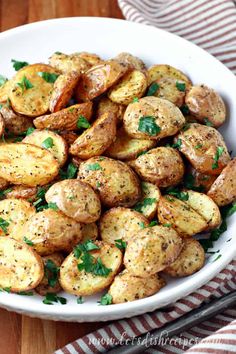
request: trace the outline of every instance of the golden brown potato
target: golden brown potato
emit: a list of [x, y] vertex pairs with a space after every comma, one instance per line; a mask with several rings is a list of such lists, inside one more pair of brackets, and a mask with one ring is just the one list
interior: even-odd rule
[[70, 73], [74, 71], [78, 73], [79, 74], [84, 72], [88, 70], [90, 67], [89, 63], [81, 57], [76, 53], [68, 55], [63, 53], [60, 53], [56, 52], [49, 58], [49, 62], [51, 66], [55, 68], [64, 74]]
[[8, 181], [1, 177], [0, 178], [0, 189], [1, 191], [5, 189], [7, 186], [8, 188], [9, 182]]
[[116, 103], [126, 105], [132, 103], [134, 98], [139, 98], [143, 96], [147, 88], [147, 79], [145, 74], [141, 71], [137, 70], [133, 70], [133, 71], [126, 73], [118, 83], [112, 87], [108, 93], [108, 98], [109, 96], [110, 100]]
[[98, 117], [102, 115], [108, 111], [113, 113], [115, 114], [117, 118], [117, 122], [120, 123], [123, 121], [123, 117], [126, 107], [126, 106], [114, 103], [107, 97], [105, 96], [100, 99], [99, 100], [97, 108], [96, 115]]
[[146, 228], [136, 233], [128, 243], [124, 257], [124, 264], [128, 271], [136, 276], [147, 277], [161, 271], [174, 261], [178, 256], [182, 248], [182, 240], [175, 230], [173, 229], [162, 226], [153, 226], [155, 227]]
[[40, 76], [44, 73], [50, 74], [54, 74], [58, 75], [58, 72], [52, 67], [48, 65], [44, 64], [32, 64], [24, 67], [16, 73], [12, 81], [12, 88], [10, 92], [9, 96], [13, 109], [18, 113], [31, 117], [35, 117], [44, 114], [48, 111], [50, 98], [53, 86], [53, 82], [47, 82], [49, 81]]
[[145, 65], [143, 61], [140, 58], [136, 57], [129, 53], [123, 52], [121, 53], [119, 53], [116, 57], [112, 58], [117, 61], [122, 65], [130, 67], [128, 68], [130, 69], [134, 69], [142, 71], [145, 70]]
[[172, 263], [166, 268], [165, 268], [163, 272], [173, 277], [182, 277], [190, 275], [195, 273], [199, 270], [204, 266], [205, 256], [204, 250], [199, 242], [193, 238], [187, 238], [183, 240], [183, 246], [182, 250], [176, 260]]
[[83, 132], [75, 141], [71, 146], [69, 151], [73, 155], [75, 155], [80, 158], [85, 160], [92, 157], [101, 155], [111, 144], [114, 140], [116, 136], [116, 117], [112, 112], [107, 112], [102, 115], [94, 122], [92, 126]]
[[2, 225], [0, 228], [0, 236], [8, 236], [17, 240], [22, 240], [23, 242], [22, 231], [24, 225], [35, 213], [35, 208], [28, 202], [24, 200], [16, 199], [10, 199], [0, 200], [0, 217], [2, 220]]
[[60, 283], [62, 287], [66, 292], [80, 296], [85, 296], [94, 294], [104, 289], [111, 284], [115, 276], [119, 270], [121, 266], [122, 262], [122, 254], [120, 250], [115, 246], [96, 241], [96, 245], [100, 248], [89, 252], [96, 260], [99, 258], [103, 265], [110, 270], [109, 274], [107, 276], [95, 275], [93, 273], [85, 272], [85, 270], [79, 270], [77, 266], [81, 263], [81, 259], [76, 259], [74, 253], [71, 253], [64, 261], [61, 266], [60, 271]]
[[42, 258], [44, 265], [44, 277], [36, 288], [36, 292], [40, 294], [41, 296], [45, 296], [48, 293], [57, 293], [61, 291], [62, 289], [58, 280], [58, 278], [59, 268], [62, 263], [64, 259], [63, 255], [59, 253], [54, 253], [49, 256], [46, 256], [42, 257]]
[[89, 224], [82, 224], [82, 228], [81, 233], [82, 231], [82, 238], [80, 242], [83, 243], [89, 240], [95, 241], [97, 239], [98, 235], [98, 228], [96, 224], [97, 223], [91, 223]]
[[32, 120], [28, 117], [16, 114], [13, 110], [5, 105], [0, 110], [0, 114], [3, 118], [5, 123], [5, 129], [8, 134], [19, 135], [20, 135], [26, 132], [29, 128], [33, 127]]
[[80, 165], [84, 160], [81, 159], [75, 156], [73, 156], [71, 161], [72, 161], [73, 164], [78, 168]]
[[55, 112], [59, 111], [66, 106], [72, 96], [74, 90], [79, 80], [80, 74], [74, 71], [62, 75], [61, 74], [54, 84], [52, 93], [50, 99], [49, 105], [49, 109], [51, 112]]
[[124, 115], [123, 119], [124, 123], [124, 127], [127, 133], [132, 137], [140, 139], [144, 139], [159, 140], [165, 137], [171, 136], [176, 134], [183, 126], [185, 122], [185, 119], [179, 108], [172, 103], [166, 100], [156, 97], [150, 96], [141, 98], [138, 102], [130, 103], [127, 108]]
[[196, 119], [202, 123], [204, 123], [206, 119], [211, 122], [214, 127], [218, 127], [222, 125], [226, 118], [226, 108], [224, 103], [222, 99], [218, 93], [214, 90], [210, 88], [205, 85], [196, 85], [191, 87], [186, 96], [185, 101], [188, 107], [190, 112]]
[[47, 130], [40, 130], [36, 129], [29, 135], [25, 137], [22, 141], [22, 143], [26, 143], [35, 145], [48, 150], [56, 159], [59, 162], [60, 166], [63, 166], [67, 159], [67, 152], [68, 148], [66, 143], [64, 139], [59, 135], [51, 131]]
[[[176, 85], [176, 80], [170, 77], [163, 77], [151, 84], [153, 88], [155, 82], [157, 88], [156, 92], [151, 95], [154, 96], [165, 99], [171, 102], [175, 105], [179, 107], [180, 107], [184, 104], [185, 92], [187, 90], [180, 91]], [[181, 85], [185, 82], [182, 81], [178, 81]]]
[[182, 237], [186, 237], [191, 236], [205, 230], [208, 226], [207, 222], [202, 215], [201, 215], [184, 202], [176, 198], [171, 195], [166, 195], [161, 197], [159, 201], [158, 208], [158, 219], [162, 225], [166, 225], [167, 228], [171, 227], [177, 231]]
[[31, 202], [35, 200], [36, 198], [37, 193], [38, 189], [37, 187], [30, 187], [23, 185], [18, 185], [16, 186], [11, 186], [13, 187], [9, 188], [9, 191], [5, 193], [6, 198], [24, 199], [29, 201]]
[[192, 186], [200, 188], [199, 192], [200, 191], [202, 191], [207, 192], [210, 188], [212, 184], [213, 184], [217, 177], [216, 175], [209, 175], [201, 173], [191, 166], [189, 166], [187, 170], [186, 178], [188, 182], [189, 180], [190, 186], [187, 188], [192, 189]]
[[39, 284], [42, 279], [44, 274], [43, 263], [40, 256], [30, 247], [23, 243], [15, 240], [8, 237], [0, 237], [0, 288], [10, 288], [10, 292], [17, 292], [30, 290], [35, 288]]
[[153, 183], [160, 187], [166, 187], [176, 185], [182, 180], [184, 173], [184, 164], [179, 152], [175, 149], [168, 147], [159, 147], [149, 150], [147, 153], [140, 156], [133, 162], [133, 166], [135, 170], [140, 176], [142, 180]]
[[116, 159], [122, 160], [124, 161], [136, 158], [140, 153], [145, 152], [150, 149], [154, 147], [156, 143], [155, 142], [154, 140], [140, 139], [136, 139], [129, 136], [125, 131], [123, 127], [121, 127], [118, 131], [116, 136], [116, 140], [112, 143], [106, 151], [105, 154], [110, 157]]
[[138, 178], [137, 177], [130, 167], [128, 167], [125, 163], [105, 157], [93, 157], [82, 163], [79, 166], [78, 178], [85, 182], [89, 183], [99, 194], [102, 204], [109, 207], [115, 207], [119, 206], [130, 207], [134, 205], [141, 198], [141, 190]]
[[91, 66], [97, 65], [102, 63], [103, 61], [98, 55], [93, 53], [87, 52], [80, 52], [75, 54], [79, 55], [77, 56], [83, 59]]
[[170, 78], [174, 80], [176, 80], [176, 82], [183, 82], [185, 83], [187, 87], [191, 86], [192, 84], [190, 80], [184, 73], [172, 66], [164, 64], [158, 64], [160, 65], [155, 65], [151, 66], [148, 70], [148, 79], [149, 85], [155, 81], [159, 81], [161, 79], [166, 78]]
[[141, 213], [147, 218], [151, 220], [155, 217], [157, 210], [158, 203], [161, 196], [161, 192], [157, 186], [148, 182], [142, 182], [142, 198], [134, 207], [135, 210]]
[[5, 130], [5, 122], [2, 114], [0, 112], [0, 137], [4, 134]]
[[14, 184], [24, 184], [28, 186], [32, 186], [42, 185], [46, 184], [54, 179], [57, 175], [59, 171], [59, 165], [57, 161], [50, 152], [44, 149], [31, 144], [21, 143], [14, 144], [10, 143], [11, 144], [4, 144], [0, 146], [0, 176]]
[[42, 116], [38, 117], [34, 120], [34, 124], [36, 128], [40, 129], [65, 130], [74, 130], [78, 129], [77, 124], [79, 117], [82, 116], [89, 121], [92, 115], [92, 102], [85, 102], [87, 103], [77, 104], [69, 107], [61, 110], [61, 111]]
[[80, 241], [82, 236], [80, 223], [79, 223], [63, 214], [59, 211], [50, 209], [46, 209], [33, 215], [25, 224], [22, 230], [22, 239], [24, 237], [32, 243], [32, 247], [35, 249], [38, 254], [43, 255], [49, 255], [55, 252], [60, 251], [71, 252], [72, 248]]
[[166, 281], [157, 274], [151, 275], [145, 278], [134, 275], [125, 270], [123, 272], [117, 275], [112, 283], [108, 292], [112, 297], [112, 303], [115, 304], [127, 302], [136, 300], [148, 297], [158, 292], [161, 288], [165, 286]]
[[78, 137], [78, 136], [75, 132], [71, 131], [63, 130], [61, 131], [58, 132], [58, 133], [67, 143], [69, 145], [73, 144], [73, 143]]
[[145, 227], [148, 227], [149, 223], [148, 219], [138, 212], [137, 211], [122, 207], [116, 207], [118, 208], [113, 208], [104, 213], [99, 222], [99, 228], [101, 237], [104, 242], [111, 244], [115, 244], [115, 241], [121, 239], [126, 242], [130, 240], [132, 236], [137, 234], [141, 230]]
[[86, 223], [90, 223], [94, 222], [99, 219], [101, 211], [101, 204], [99, 199], [97, 195], [89, 184], [83, 182], [77, 179], [65, 179], [67, 180], [60, 181], [52, 185], [46, 193], [45, 198], [48, 203], [56, 203], [57, 207], [66, 215], [74, 219], [79, 222]]
[[214, 175], [218, 175], [230, 160], [230, 156], [228, 152], [227, 148], [222, 136], [216, 129], [212, 127], [206, 126], [196, 123], [191, 123], [187, 130], [180, 132], [175, 139], [181, 140], [181, 144], [179, 149], [187, 158], [191, 163], [195, 169], [204, 174]]
[[0, 103], [6, 103], [9, 97], [11, 89], [12, 89], [12, 80], [8, 80], [1, 86], [0, 87]]
[[234, 159], [230, 161], [217, 178], [210, 188], [207, 194], [210, 198], [211, 197], [218, 206], [223, 206], [229, 204], [235, 200], [236, 198], [236, 158], [234, 158]]
[[116, 83], [127, 71], [127, 67], [120, 65], [117, 61], [111, 60], [98, 65], [94, 66], [81, 76], [77, 89], [76, 98], [77, 96], [78, 101], [88, 101], [93, 99], [103, 93]]

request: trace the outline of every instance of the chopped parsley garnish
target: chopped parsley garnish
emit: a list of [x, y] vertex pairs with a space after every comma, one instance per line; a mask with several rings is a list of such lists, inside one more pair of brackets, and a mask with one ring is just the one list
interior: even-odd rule
[[133, 103], [138, 102], [139, 102], [139, 98], [137, 97], [136, 96], [133, 100]]
[[154, 220], [150, 222], [148, 226], [150, 227], [157, 226], [158, 225], [158, 221]]
[[210, 127], [214, 126], [213, 125], [209, 120], [208, 118], [204, 118], [203, 120], [205, 125]]
[[46, 72], [38, 72], [38, 76], [39, 76], [47, 82], [50, 83], [54, 83], [57, 79], [59, 76], [59, 74]]
[[42, 142], [41, 147], [47, 149], [52, 148], [54, 144], [53, 139], [50, 137], [47, 138]]
[[19, 61], [12, 59], [11, 62], [13, 63], [13, 67], [15, 70], [16, 71], [17, 71], [24, 67], [29, 65], [29, 63], [24, 61]]
[[147, 153], [149, 151], [142, 151], [138, 153], [137, 156], [138, 157], [143, 155]]
[[22, 93], [26, 90], [30, 89], [34, 87], [31, 82], [27, 79], [25, 75], [24, 75], [20, 82], [17, 83], [17, 87], [18, 86], [21, 88], [22, 92]]
[[145, 226], [144, 222], [140, 222], [138, 223], [143, 230], [145, 227]]
[[24, 236], [23, 240], [27, 245], [32, 246], [35, 244], [25, 236]]
[[167, 200], [171, 202], [175, 200], [174, 199], [167, 195], [165, 195], [165, 197]]
[[189, 198], [188, 192], [184, 192], [179, 190], [178, 187], [170, 187], [166, 189], [167, 194], [172, 195], [179, 199], [183, 201], [187, 201]]
[[35, 129], [36, 128], [30, 127], [29, 127], [26, 132], [26, 136], [27, 136], [33, 133]]
[[0, 76], [0, 86], [4, 85], [8, 80], [7, 78], [1, 75]]
[[156, 198], [144, 198], [142, 201], [137, 203], [133, 208], [135, 210], [141, 213], [143, 212], [143, 209], [150, 205], [152, 205], [155, 201], [156, 203]]
[[88, 121], [84, 116], [80, 115], [77, 121], [77, 128], [84, 128], [86, 129], [92, 126], [90, 124]]
[[21, 291], [17, 293], [17, 295], [32, 296], [34, 295], [34, 292], [30, 291], [26, 292], [25, 291]]
[[127, 246], [127, 242], [126, 242], [121, 239], [117, 239], [116, 241], [115, 239], [115, 246], [120, 249], [121, 249], [121, 250], [126, 248]]
[[108, 305], [112, 304], [112, 296], [109, 294], [108, 293], [104, 294], [101, 298], [100, 301], [97, 302], [101, 305]]
[[61, 169], [59, 172], [61, 178], [64, 179], [73, 179], [76, 175], [78, 169], [73, 163], [69, 163], [67, 167], [67, 169], [68, 170], [64, 171]]
[[5, 292], [10, 293], [11, 289], [11, 287], [3, 287], [5, 288], [0, 288], [0, 292]]
[[86, 170], [96, 171], [97, 170], [102, 170], [102, 166], [101, 168], [100, 164], [96, 163], [92, 164], [91, 164], [86, 167]]
[[154, 136], [161, 132], [161, 128], [156, 124], [155, 119], [155, 117], [151, 116], [144, 116], [139, 119], [139, 121], [138, 130], [142, 132], [146, 133], [151, 136]]
[[181, 112], [185, 115], [188, 115], [190, 112], [189, 107], [185, 104], [186, 105], [182, 105], [180, 108]]
[[82, 296], [79, 296], [77, 299], [77, 304], [83, 304], [84, 302], [84, 300]]
[[59, 51], [55, 51], [57, 52], [54, 52], [54, 54], [61, 55], [63, 53]]
[[44, 304], [49, 305], [54, 305], [54, 303], [58, 303], [58, 302], [62, 304], [63, 305], [67, 303], [67, 299], [63, 297], [57, 296], [56, 294], [52, 293], [47, 293], [43, 301]]
[[0, 227], [4, 233], [5, 234], [7, 234], [8, 231], [7, 228], [10, 224], [9, 222], [0, 217]]
[[172, 228], [172, 224], [170, 223], [166, 223], [162, 224], [162, 226], [170, 228], [171, 226]]
[[98, 181], [96, 184], [96, 188], [97, 188], [101, 187], [101, 183]]
[[212, 165], [212, 169], [217, 169], [219, 167], [218, 162], [220, 157], [223, 153], [224, 151], [224, 147], [220, 147], [222, 146], [218, 147], [217, 146], [217, 150], [215, 155], [213, 159], [214, 159], [214, 163]]
[[146, 96], [153, 96], [157, 91], [160, 87], [156, 82], [154, 82], [149, 86]]
[[183, 126], [182, 131], [187, 131], [190, 127], [190, 123], [187, 123]]
[[182, 141], [179, 137], [176, 142], [177, 143], [174, 143], [170, 146], [173, 148], [177, 148], [177, 149], [181, 148], [182, 142]]
[[49, 202], [48, 204], [48, 208], [54, 210], [58, 210], [59, 209], [56, 203], [52, 202]]
[[214, 262], [218, 260], [218, 259], [222, 257], [222, 255], [221, 254], [217, 255], [217, 257], [212, 261]]
[[55, 287], [56, 283], [57, 283], [59, 270], [60, 269], [51, 259], [47, 259], [47, 260], [44, 267], [45, 271], [45, 275], [48, 280], [48, 283], [50, 287]]
[[176, 87], [179, 91], [184, 92], [185, 92], [186, 88], [186, 84], [182, 82], [178, 82], [177, 80], [176, 85]]
[[11, 191], [12, 193], [12, 188], [7, 189], [2, 191], [0, 191], [0, 198], [2, 198], [6, 196], [6, 194], [10, 193]]
[[197, 144], [195, 147], [195, 149], [200, 149], [204, 146], [201, 144]]

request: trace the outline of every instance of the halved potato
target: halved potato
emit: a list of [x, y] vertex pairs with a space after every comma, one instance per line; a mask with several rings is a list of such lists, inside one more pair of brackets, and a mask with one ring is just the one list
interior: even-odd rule
[[141, 71], [137, 70], [132, 70], [134, 71], [129, 72], [124, 76], [122, 78], [117, 84], [112, 87], [108, 93], [108, 97], [114, 102], [120, 104], [127, 105], [132, 102], [135, 97], [139, 98], [143, 96], [147, 88], [147, 79], [145, 74]]
[[71, 146], [69, 151], [73, 155], [75, 155], [82, 159], [87, 159], [92, 157], [101, 155], [111, 144], [114, 140], [116, 135], [116, 117], [112, 112], [107, 112], [102, 115], [94, 122], [92, 126], [83, 132], [75, 141]]
[[89, 240], [95, 241], [97, 239], [98, 235], [98, 228], [96, 224], [97, 223], [91, 223], [89, 224], [82, 224], [82, 228], [81, 233], [82, 231], [82, 236], [81, 243], [83, 243]]
[[0, 87], [0, 103], [6, 103], [9, 97], [11, 89], [12, 89], [12, 80], [8, 80], [1, 86]]
[[155, 93], [151, 95], [154, 96], [165, 99], [171, 102], [175, 105], [179, 107], [181, 107], [184, 103], [185, 94], [186, 94], [185, 89], [181, 92], [176, 85], [178, 85], [179, 84], [181, 85], [185, 82], [181, 81], [178, 81], [178, 84], [175, 83], [177, 83], [176, 79], [174, 79], [170, 77], [162, 77], [150, 85], [152, 85], [156, 84], [157, 89]]
[[63, 166], [67, 159], [67, 145], [65, 141], [60, 135], [48, 130], [38, 130], [36, 129], [29, 135], [25, 137], [22, 141], [22, 143], [26, 143], [38, 146], [47, 150], [52, 153], [52, 154], [56, 159], [59, 162], [60, 166]]
[[98, 117], [109, 111], [115, 114], [117, 118], [117, 122], [120, 123], [122, 123], [123, 119], [124, 111], [125, 113], [126, 106], [112, 102], [108, 97], [105, 96], [100, 99], [99, 100], [97, 107], [96, 116]]
[[101, 237], [104, 242], [111, 244], [115, 244], [115, 241], [121, 239], [124, 241], [129, 241], [133, 235], [136, 235], [138, 231], [142, 230], [144, 227], [148, 227], [149, 223], [148, 219], [138, 212], [127, 208], [121, 207], [116, 207], [118, 208], [113, 208], [104, 213], [99, 222], [99, 228]]
[[176, 198], [171, 195], [166, 195], [161, 197], [159, 201], [158, 208], [158, 219], [160, 223], [168, 227], [166, 228], [171, 227], [177, 231], [182, 237], [186, 237], [191, 236], [205, 230], [208, 226], [207, 222], [204, 217], [197, 212], [184, 202]]
[[50, 99], [49, 105], [49, 109], [51, 112], [55, 112], [59, 111], [66, 106], [72, 96], [74, 90], [79, 80], [80, 74], [74, 71], [61, 75], [54, 84], [52, 93]]
[[50, 152], [44, 149], [34, 145], [23, 143], [18, 143], [16, 144], [10, 143], [8, 144], [0, 145], [0, 176], [12, 183], [17, 184], [24, 184], [28, 186], [33, 186], [42, 185], [46, 184], [51, 181], [55, 178], [59, 171], [59, 165], [57, 161]]
[[59, 211], [50, 209], [46, 209], [33, 215], [25, 224], [22, 230], [22, 240], [24, 237], [32, 243], [32, 247], [35, 249], [38, 254], [43, 255], [49, 255], [55, 252], [60, 251], [70, 252], [76, 244], [80, 241], [82, 237], [81, 228], [81, 224], [63, 214]]
[[44, 274], [44, 270], [43, 263], [40, 256], [30, 247], [23, 243], [15, 240], [8, 237], [0, 237], [0, 288], [10, 288], [10, 292], [17, 292], [30, 290], [35, 288], [39, 284], [42, 279]]
[[199, 270], [204, 266], [205, 257], [205, 253], [203, 248], [199, 242], [193, 238], [187, 238], [183, 240], [183, 247], [179, 255], [176, 260], [163, 270], [163, 272], [173, 277], [182, 277], [190, 275], [195, 273]]
[[161, 192], [157, 186], [151, 183], [147, 182], [142, 182], [142, 198], [133, 208], [137, 211], [141, 213], [147, 218], [151, 220], [155, 217], [157, 210], [158, 203], [161, 196]]
[[23, 242], [22, 235], [22, 230], [25, 224], [36, 212], [34, 207], [28, 202], [24, 200], [20, 199], [10, 199], [0, 200], [0, 218], [3, 220], [2, 223], [3, 226], [0, 227], [0, 237], [5, 235], [20, 241], [21, 239]]
[[114, 280], [110, 287], [108, 292], [112, 297], [112, 303], [115, 304], [127, 302], [136, 300], [148, 297], [158, 292], [161, 288], [166, 285], [166, 281], [157, 274], [151, 275], [147, 277], [142, 277], [136, 276], [130, 273], [126, 269], [124, 271], [117, 275]]
[[114, 60], [109, 60], [101, 64], [94, 66], [86, 72], [87, 73], [82, 74], [79, 84], [78, 84], [76, 96], [79, 101], [87, 101], [91, 100], [100, 95], [110, 88], [112, 86], [127, 72], [128, 68], [120, 64]]
[[1, 177], [0, 178], [0, 190], [4, 190], [7, 186], [8, 188], [9, 182], [8, 181]]
[[130, 167], [125, 164], [126, 163], [101, 156], [103, 157], [95, 157], [91, 158], [86, 161], [81, 163], [79, 167], [78, 176], [79, 179], [90, 184], [99, 194], [102, 204], [109, 207], [115, 207], [119, 206], [130, 207], [134, 205], [141, 198], [141, 190], [139, 181], [137, 177]]
[[104, 266], [110, 269], [110, 273], [106, 276], [95, 275], [91, 273], [85, 272], [85, 270], [79, 270], [77, 266], [81, 263], [81, 259], [76, 259], [74, 253], [71, 253], [64, 261], [61, 266], [60, 271], [60, 283], [62, 287], [66, 292], [80, 296], [85, 296], [94, 294], [104, 289], [111, 284], [115, 276], [119, 270], [122, 264], [122, 254], [120, 250], [115, 246], [96, 241], [95, 243], [100, 248], [89, 252], [96, 260], [99, 258]]
[[119, 53], [116, 57], [112, 58], [117, 61], [122, 65], [128, 66], [130, 69], [134, 69], [142, 71], [143, 70], [145, 70], [145, 65], [143, 61], [139, 58], [129, 53], [123, 52], [121, 53]]
[[136, 276], [147, 277], [161, 271], [174, 261], [178, 256], [182, 248], [182, 240], [175, 230], [173, 229], [161, 226], [153, 226], [155, 227], [146, 228], [140, 231], [134, 236], [128, 242], [124, 257], [124, 264], [128, 271]]
[[101, 211], [101, 204], [99, 199], [97, 195], [89, 184], [83, 182], [77, 179], [67, 179], [53, 184], [45, 194], [45, 198], [47, 202], [56, 203], [57, 207], [66, 215], [74, 219], [79, 222], [86, 223], [90, 223], [94, 222], [99, 219]]
[[81, 115], [89, 121], [92, 115], [92, 102], [85, 102], [87, 103], [77, 104], [61, 110], [57, 112], [42, 116], [38, 117], [34, 120], [34, 124], [36, 128], [40, 129], [65, 130], [78, 130], [77, 121]]
[[5, 129], [8, 134], [19, 135], [20, 135], [26, 132], [29, 128], [33, 127], [32, 120], [28, 117], [20, 115], [14, 112], [11, 108], [7, 107], [7, 105], [4, 105], [0, 110], [0, 112], [4, 120], [5, 124]]
[[12, 80], [12, 88], [10, 92], [9, 96], [13, 109], [18, 113], [31, 117], [35, 117], [44, 114], [48, 111], [50, 98], [52, 92], [53, 84], [52, 82], [49, 82], [40, 76], [40, 73], [57, 74], [59, 73], [52, 67], [45, 64], [32, 64], [24, 67], [18, 71]]
[[188, 87], [192, 85], [192, 84], [189, 78], [182, 72], [174, 67], [171, 66], [166, 64], [157, 64], [159, 65], [154, 65], [149, 68], [148, 71], [148, 79], [149, 85], [155, 81], [157, 81], [164, 78], [169, 78], [173, 79], [177, 81], [183, 81]]
[[79, 52], [75, 54], [79, 55], [77, 56], [83, 59], [91, 66], [97, 65], [102, 63], [103, 61], [98, 55], [93, 53], [87, 52]]
[[212, 185], [209, 190], [207, 194], [209, 197], [213, 199], [215, 203], [219, 206], [223, 206], [229, 204], [235, 200], [236, 198], [236, 158], [234, 158], [234, 159], [230, 161], [217, 178]]
[[76, 53], [68, 55], [63, 53], [60, 53], [56, 52], [49, 58], [49, 62], [51, 66], [55, 68], [64, 74], [70, 73], [74, 71], [80, 74], [88, 70], [90, 67], [89, 63], [81, 57]]
[[35, 200], [37, 195], [38, 189], [37, 187], [30, 187], [23, 185], [18, 185], [16, 186], [12, 186], [5, 194], [6, 198], [24, 199], [29, 201], [31, 202]]

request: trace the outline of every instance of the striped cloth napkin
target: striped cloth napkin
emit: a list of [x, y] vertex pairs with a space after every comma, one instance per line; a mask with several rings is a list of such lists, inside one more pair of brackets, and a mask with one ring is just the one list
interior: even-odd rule
[[[187, 39], [197, 44], [215, 56], [236, 74], [236, 1], [230, 0], [118, 0], [121, 9], [127, 20], [155, 26], [174, 33]], [[180, 300], [170, 307], [125, 320], [116, 321], [67, 345], [63, 348], [56, 351], [55, 354], [89, 354], [104, 353], [113, 347], [115, 343], [125, 343], [156, 328], [160, 328], [167, 323], [200, 306], [203, 302], [208, 301], [213, 297], [220, 297], [236, 289], [236, 258], [211, 281], [195, 292]], [[221, 314], [173, 338], [161, 338], [156, 346], [146, 350], [144, 354], [175, 353], [187, 353], [198, 354], [202, 353], [223, 354], [236, 353], [236, 308], [231, 308]]]

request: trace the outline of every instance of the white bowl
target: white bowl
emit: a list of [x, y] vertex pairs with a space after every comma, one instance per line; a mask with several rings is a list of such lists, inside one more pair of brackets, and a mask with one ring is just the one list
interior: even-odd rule
[[[204, 83], [217, 90], [222, 96], [227, 104], [228, 112], [228, 119], [222, 130], [226, 139], [229, 150], [236, 149], [236, 101], [235, 97], [236, 87], [236, 78], [227, 68], [209, 54], [198, 47], [181, 38], [162, 30], [121, 20], [102, 18], [92, 18], [81, 17], [50, 20], [15, 28], [0, 34], [0, 46], [1, 50], [0, 65], [0, 73], [10, 77], [14, 74], [11, 63], [11, 59], [24, 60], [32, 63], [45, 61], [54, 51], [60, 51], [68, 53], [79, 51], [88, 51], [100, 54], [103, 58], [109, 58], [123, 51], [129, 52], [143, 59], [147, 65], [159, 63], [171, 64], [186, 73], [194, 83]], [[102, 321], [128, 317], [151, 311], [169, 304], [192, 292], [210, 280], [226, 266], [236, 254], [236, 244], [233, 239], [236, 222], [236, 214], [230, 218], [228, 229], [215, 244], [214, 250], [220, 250], [221, 257], [215, 261], [216, 255], [209, 256], [205, 265], [200, 271], [193, 275], [185, 278], [173, 280], [157, 294], [147, 298], [128, 303], [106, 306], [100, 306], [97, 302], [102, 295], [86, 298], [84, 304], [78, 305], [74, 296], [64, 295], [69, 301], [66, 305], [55, 304], [54, 306], [49, 306], [42, 303], [42, 298], [38, 296], [22, 296], [0, 292], [0, 306], [7, 309], [32, 316], [47, 319], [82, 322], [87, 321]]]

